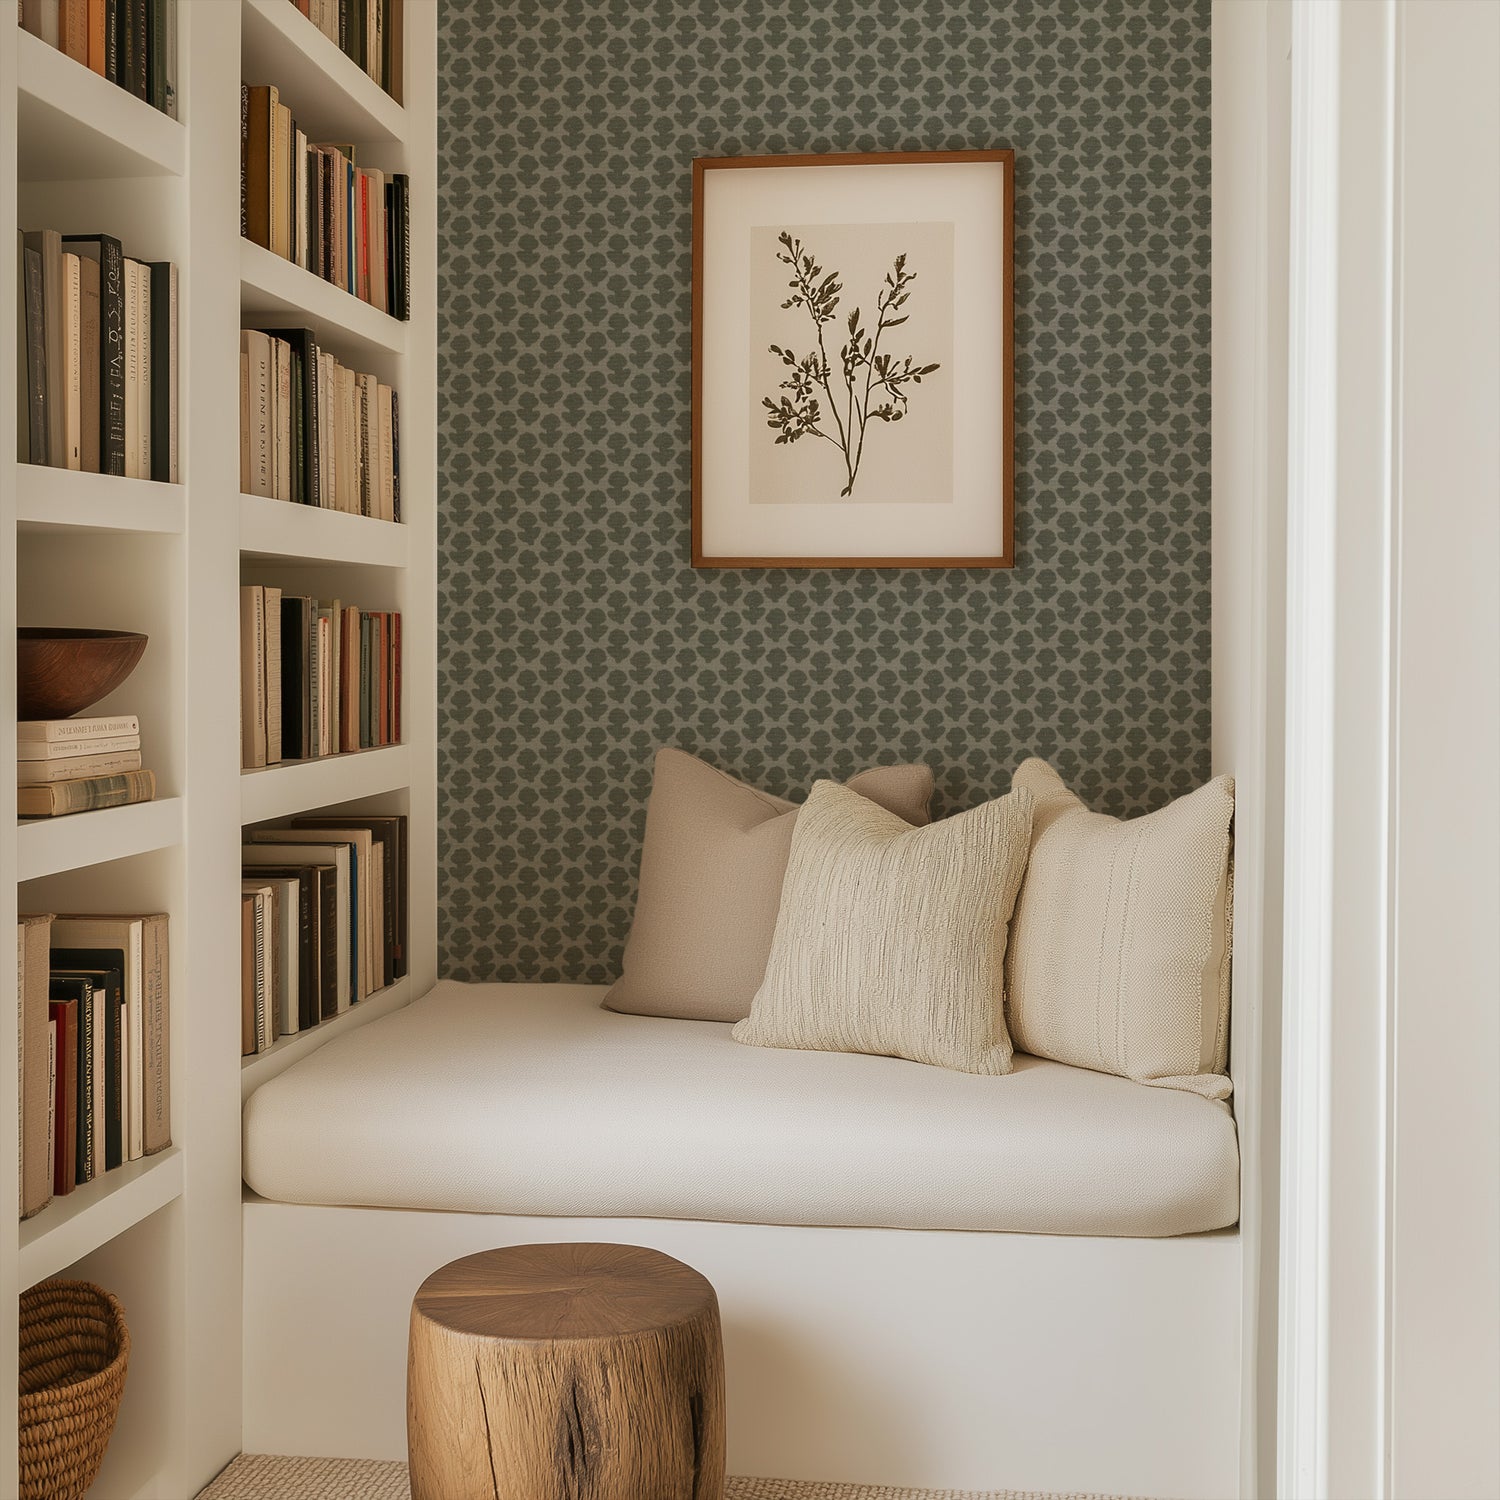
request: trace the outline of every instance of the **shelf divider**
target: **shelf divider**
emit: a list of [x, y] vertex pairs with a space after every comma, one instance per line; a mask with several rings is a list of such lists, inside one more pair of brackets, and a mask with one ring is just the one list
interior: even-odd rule
[[184, 486], [51, 467], [38, 464], [17, 464], [17, 525], [22, 532], [61, 530], [92, 533], [124, 532], [182, 534], [187, 521]]

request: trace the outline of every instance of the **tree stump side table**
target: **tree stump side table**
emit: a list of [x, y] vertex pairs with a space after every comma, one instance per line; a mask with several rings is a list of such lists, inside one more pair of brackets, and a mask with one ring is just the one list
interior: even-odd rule
[[704, 1276], [663, 1253], [633, 1245], [529, 1244], [460, 1258], [431, 1275], [416, 1293], [410, 1319], [407, 1415], [412, 1500], [723, 1500], [725, 1451], [722, 1345], [716, 1294]]

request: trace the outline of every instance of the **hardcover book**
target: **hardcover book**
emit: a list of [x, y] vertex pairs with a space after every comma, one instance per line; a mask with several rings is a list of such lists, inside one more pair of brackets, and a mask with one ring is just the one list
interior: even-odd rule
[[50, 917], [43, 914], [19, 917], [17, 988], [20, 1153], [19, 1216], [26, 1219], [43, 1209], [52, 1197], [54, 1176], [47, 1146], [48, 1095], [50, 1086], [48, 1031], [50, 1016], [48, 1008]]
[[75, 253], [98, 264], [99, 308], [99, 473], [125, 474], [125, 310], [126, 290], [122, 244], [112, 236], [98, 235], [64, 236], [62, 241]]
[[17, 811], [20, 817], [47, 817], [115, 807], [153, 800], [155, 795], [155, 774], [147, 769], [120, 774], [18, 788]]

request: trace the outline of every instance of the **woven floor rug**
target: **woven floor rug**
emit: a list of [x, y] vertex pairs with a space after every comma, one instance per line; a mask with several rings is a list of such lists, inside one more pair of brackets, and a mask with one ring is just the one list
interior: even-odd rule
[[[197, 1500], [410, 1500], [404, 1463], [242, 1454], [199, 1496]], [[1098, 1495], [1046, 1495], [1031, 1491], [972, 1492], [915, 1490], [875, 1486], [749, 1478], [729, 1479], [724, 1500], [1112, 1500]]]

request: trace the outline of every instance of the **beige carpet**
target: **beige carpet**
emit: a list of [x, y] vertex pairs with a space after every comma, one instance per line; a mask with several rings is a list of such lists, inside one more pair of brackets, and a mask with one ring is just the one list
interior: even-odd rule
[[[199, 1496], [197, 1500], [410, 1500], [405, 1465], [397, 1462], [241, 1455]], [[1046, 1495], [1032, 1491], [930, 1491], [859, 1485], [749, 1478], [729, 1479], [724, 1500], [1112, 1500], [1098, 1495]]]

